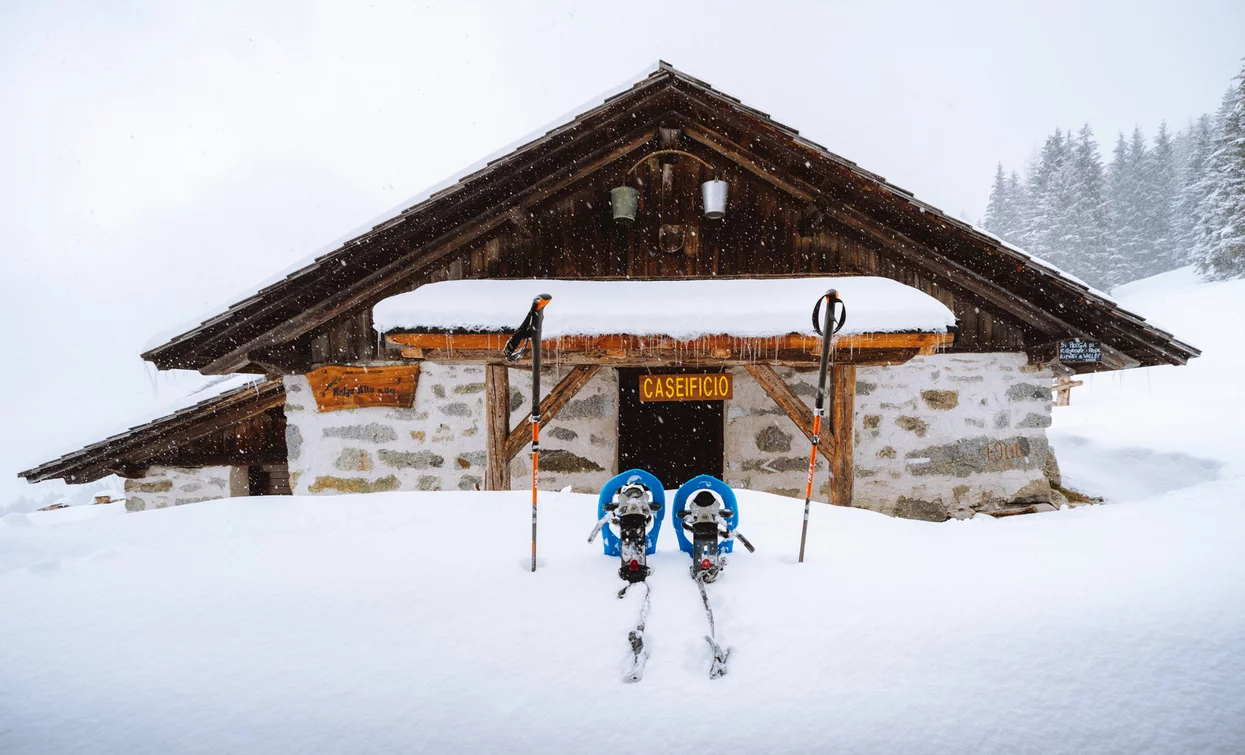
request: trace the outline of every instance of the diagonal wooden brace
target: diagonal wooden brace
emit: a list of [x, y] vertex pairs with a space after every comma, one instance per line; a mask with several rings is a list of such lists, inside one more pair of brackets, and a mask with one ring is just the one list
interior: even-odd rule
[[[850, 506], [854, 481], [853, 455], [856, 366], [848, 364], [835, 364], [830, 378], [832, 403], [828, 410], [828, 430], [822, 433], [818, 447], [819, 453], [829, 462], [833, 477], [831, 487], [831, 502], [836, 505]], [[769, 364], [748, 364], [745, 368], [811, 443], [812, 437], [813, 412], [791, 389]]]
[[[745, 368], [811, 443], [812, 439], [813, 412], [792, 390], [769, 364], [748, 364]], [[819, 453], [828, 461], [832, 461], [833, 433], [833, 426], [828, 416], [824, 421], [825, 429], [818, 445]]]
[[[545, 427], [557, 414], [595, 375], [600, 369], [599, 365], [575, 366], [552, 390], [548, 395], [541, 400], [541, 410], [540, 427]], [[504, 458], [507, 465], [527, 444], [531, 438], [531, 417], [530, 413], [509, 433], [504, 446]]]

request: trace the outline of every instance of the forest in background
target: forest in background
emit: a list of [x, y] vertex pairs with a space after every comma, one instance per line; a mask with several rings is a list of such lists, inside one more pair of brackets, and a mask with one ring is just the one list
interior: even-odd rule
[[1011, 244], [1068, 271], [1104, 291], [1121, 284], [1192, 264], [1210, 279], [1235, 278], [1245, 274], [1245, 64], [1215, 113], [1202, 115], [1174, 134], [1164, 122], [1150, 141], [1138, 127], [1129, 136], [1119, 133], [1107, 165], [1089, 124], [1076, 131], [1055, 129], [1021, 172], [998, 166], [984, 221], [985, 229]]

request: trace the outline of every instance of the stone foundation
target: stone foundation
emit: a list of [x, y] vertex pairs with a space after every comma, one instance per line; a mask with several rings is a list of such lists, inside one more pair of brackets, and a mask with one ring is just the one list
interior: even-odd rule
[[[305, 376], [285, 377], [287, 433], [291, 487], [294, 494], [326, 494], [414, 490], [483, 490], [487, 460], [487, 429], [485, 415], [485, 367], [478, 365], [423, 363], [412, 408], [368, 408], [318, 413]], [[558, 490], [568, 485], [582, 491], [595, 490], [612, 473], [616, 457], [617, 380], [615, 371], [603, 368], [542, 432], [540, 487]], [[514, 426], [530, 412], [530, 377], [524, 370], [511, 370], [510, 425]], [[512, 488], [528, 486], [531, 462], [523, 452], [511, 463]], [[549, 368], [542, 372], [542, 392], [547, 393], [570, 369]]]
[[[1053, 499], [1044, 470], [1048, 450], [1045, 429], [1050, 423], [1050, 371], [1028, 365], [1024, 354], [946, 354], [916, 358], [902, 366], [858, 368], [855, 425], [854, 505], [897, 516], [938, 521], [1012, 507], [1046, 505]], [[292, 488], [296, 495], [412, 490], [469, 490], [483, 488], [487, 456], [483, 366], [424, 363], [412, 409], [371, 408], [318, 413], [304, 377], [285, 377], [287, 430]], [[725, 407], [725, 479], [730, 485], [802, 498], [809, 450], [807, 440], [744, 369], [734, 369], [734, 397]], [[604, 367], [542, 432], [540, 488], [594, 492], [617, 471], [617, 371]], [[511, 370], [510, 425], [515, 426], [530, 410], [530, 380], [525, 370]], [[779, 374], [810, 406], [815, 392], [816, 370], [779, 369]], [[512, 490], [528, 486], [530, 462], [526, 451], [511, 461]], [[818, 500], [825, 501], [829, 493], [826, 460], [818, 459]], [[541, 380], [545, 391], [550, 390], [569, 369], [547, 368]]]
[[[1051, 420], [1050, 370], [1028, 366], [1025, 354], [1001, 354], [947, 354], [916, 358], [901, 366], [858, 368], [854, 431], [854, 505], [897, 516], [938, 521], [971, 516], [974, 512], [1050, 503], [1052, 490], [1043, 471], [1048, 449], [1045, 431]], [[727, 483], [802, 498], [807, 469], [808, 441], [743, 369], [735, 371], [735, 400], [728, 404], [726, 433]], [[809, 405], [816, 388], [817, 372], [783, 369], [778, 372]], [[818, 458], [819, 497], [823, 502], [828, 496], [826, 462]]]
[[226, 466], [197, 468], [163, 467], [150, 467], [146, 477], [125, 480], [124, 486], [127, 512], [142, 511], [231, 497], [231, 473], [234, 468]]

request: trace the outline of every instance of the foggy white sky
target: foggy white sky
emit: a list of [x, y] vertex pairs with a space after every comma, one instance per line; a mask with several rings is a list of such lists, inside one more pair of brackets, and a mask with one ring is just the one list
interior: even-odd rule
[[1149, 134], [1164, 117], [1174, 128], [1217, 106], [1245, 51], [1245, 2], [1036, 3], [1025, 11], [1004, 3], [755, 3], [541, 3], [367, 3], [207, 3], [183, 9], [160, 3], [22, 3], [0, 3], [0, 324], [4, 348], [0, 391], [0, 503], [52, 489], [19, 481], [16, 472], [151, 418], [161, 405], [202, 380], [195, 375], [156, 374], [136, 356], [155, 334], [224, 308], [272, 273], [664, 58], [949, 212], [975, 220], [982, 214], [996, 161], [1018, 167], [1049, 130], [1091, 122], [1107, 152], [1116, 131], [1138, 124]]

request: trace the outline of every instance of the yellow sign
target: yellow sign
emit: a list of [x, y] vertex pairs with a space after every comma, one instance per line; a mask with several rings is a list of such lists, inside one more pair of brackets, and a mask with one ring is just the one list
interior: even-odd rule
[[640, 402], [699, 401], [717, 401], [731, 399], [733, 395], [732, 375], [727, 373], [699, 374], [688, 374], [656, 375], [641, 375], [639, 381]]

